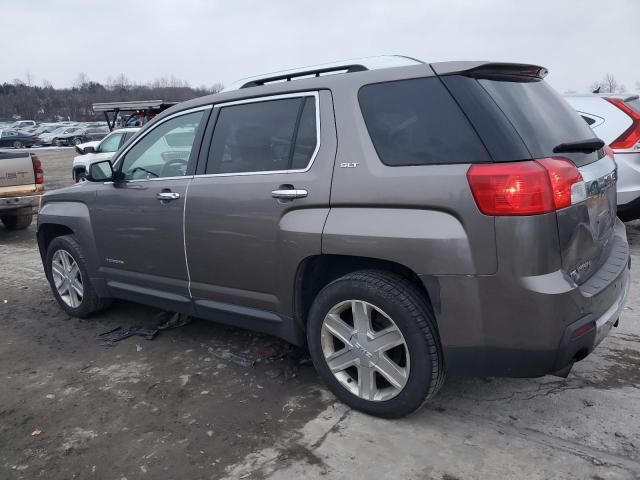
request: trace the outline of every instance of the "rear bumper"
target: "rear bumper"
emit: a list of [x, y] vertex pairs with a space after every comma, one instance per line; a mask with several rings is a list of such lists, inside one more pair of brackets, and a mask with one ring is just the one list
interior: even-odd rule
[[441, 276], [424, 282], [434, 305], [448, 372], [454, 375], [480, 376], [536, 377], [554, 373], [591, 353], [608, 333], [616, 322], [624, 306], [630, 284], [629, 263], [629, 251], [624, 225], [617, 220], [608, 258], [599, 270], [584, 284], [578, 286], [561, 270], [530, 276], [518, 276], [507, 270], [484, 276]]
[[0, 197], [0, 214], [34, 214], [38, 212], [41, 197], [41, 193], [32, 195], [9, 197]]
[[554, 369], [558, 371], [572, 365], [575, 361], [583, 359], [595, 349], [609, 333], [613, 327], [617, 325], [628, 295], [630, 284], [630, 278], [629, 269], [625, 269], [613, 284], [613, 288], [620, 293], [612, 305], [598, 317], [588, 315], [573, 323], [566, 329], [560, 344]]

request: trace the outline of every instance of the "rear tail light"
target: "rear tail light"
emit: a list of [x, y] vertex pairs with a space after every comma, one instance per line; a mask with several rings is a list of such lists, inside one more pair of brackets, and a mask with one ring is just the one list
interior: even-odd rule
[[487, 215], [503, 216], [526, 215], [535, 215], [554, 211], [582, 201], [586, 198], [586, 189], [579, 170], [570, 160], [560, 157], [552, 157], [529, 161], [473, 165], [466, 174], [477, 205], [481, 212]]
[[42, 167], [41, 161], [34, 155], [31, 155], [34, 174], [36, 184], [43, 184], [44, 182], [44, 173]]
[[632, 120], [631, 126], [609, 145], [613, 150], [625, 150], [640, 151], [640, 113], [637, 112], [625, 103], [624, 100], [617, 98], [607, 98], [605, 99], [626, 113]]

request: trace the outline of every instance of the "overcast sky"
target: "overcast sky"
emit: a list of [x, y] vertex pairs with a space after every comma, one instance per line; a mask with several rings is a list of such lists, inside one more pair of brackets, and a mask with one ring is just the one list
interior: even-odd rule
[[533, 63], [545, 66], [550, 70], [548, 81], [559, 90], [585, 91], [591, 82], [611, 73], [631, 91], [640, 79], [640, 65], [637, 58], [640, 41], [640, 0], [315, 0], [226, 0], [42, 0], [38, 1], [0, 0], [0, 36], [4, 48], [0, 63], [0, 83], [17, 78], [26, 79], [28, 71], [37, 85], [47, 80], [57, 87], [69, 87], [80, 72], [85, 72], [91, 80], [102, 81], [122, 73], [135, 82], [146, 82], [158, 77], [173, 75], [195, 86], [220, 82], [227, 84], [238, 78], [288, 68], [364, 56], [399, 53], [428, 61], [459, 60], [489, 60]]

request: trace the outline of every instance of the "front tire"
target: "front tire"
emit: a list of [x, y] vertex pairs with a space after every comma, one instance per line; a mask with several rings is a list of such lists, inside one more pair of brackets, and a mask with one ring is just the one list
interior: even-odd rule
[[16, 141], [13, 142], [13, 147], [17, 149], [20, 149], [24, 147], [24, 143], [21, 141], [16, 140]]
[[29, 227], [32, 222], [33, 215], [8, 215], [0, 217], [4, 227], [8, 230], [23, 230]]
[[82, 138], [73, 138], [72, 142], [70, 143], [74, 146], [80, 145], [83, 141]]
[[323, 288], [314, 301], [309, 314], [307, 333], [308, 346], [312, 360], [321, 378], [338, 398], [351, 407], [369, 414], [385, 418], [396, 418], [408, 415], [437, 393], [444, 380], [444, 361], [434, 315], [426, 295], [405, 277], [383, 271], [368, 270], [351, 273], [332, 282]]
[[108, 300], [98, 297], [91, 283], [86, 266], [86, 260], [78, 243], [73, 235], [66, 235], [55, 238], [51, 243], [47, 251], [45, 262], [45, 272], [55, 298], [61, 307], [71, 316], [85, 318], [99, 311], [108, 305]]

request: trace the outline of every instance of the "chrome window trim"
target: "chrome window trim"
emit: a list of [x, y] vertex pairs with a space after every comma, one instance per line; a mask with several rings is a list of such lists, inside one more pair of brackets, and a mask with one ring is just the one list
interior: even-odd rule
[[[207, 105], [201, 106], [177, 112], [166, 117], [160, 120], [154, 125], [149, 128], [144, 134], [134, 140], [113, 162], [114, 171], [118, 169], [118, 164], [130, 150], [133, 147], [150, 133], [165, 122], [177, 117], [200, 111], [209, 110], [213, 108], [212, 103]], [[156, 181], [161, 180], [170, 180], [182, 178], [191, 178], [194, 176], [185, 176], [140, 179], [130, 180], [123, 180], [127, 182]]]
[[301, 92], [266, 96], [227, 102], [214, 105], [214, 108], [220, 108], [228, 106], [256, 103], [289, 98], [293, 98], [314, 97], [315, 101], [316, 131], [316, 145], [308, 164], [304, 169], [274, 170], [268, 171], [236, 172], [212, 174], [202, 174], [194, 175], [194, 178], [202, 178], [225, 177], [235, 176], [264, 175], [290, 173], [303, 173], [309, 171], [313, 165], [318, 154], [321, 145], [320, 106], [319, 95], [318, 91], [312, 91], [308, 92]]

